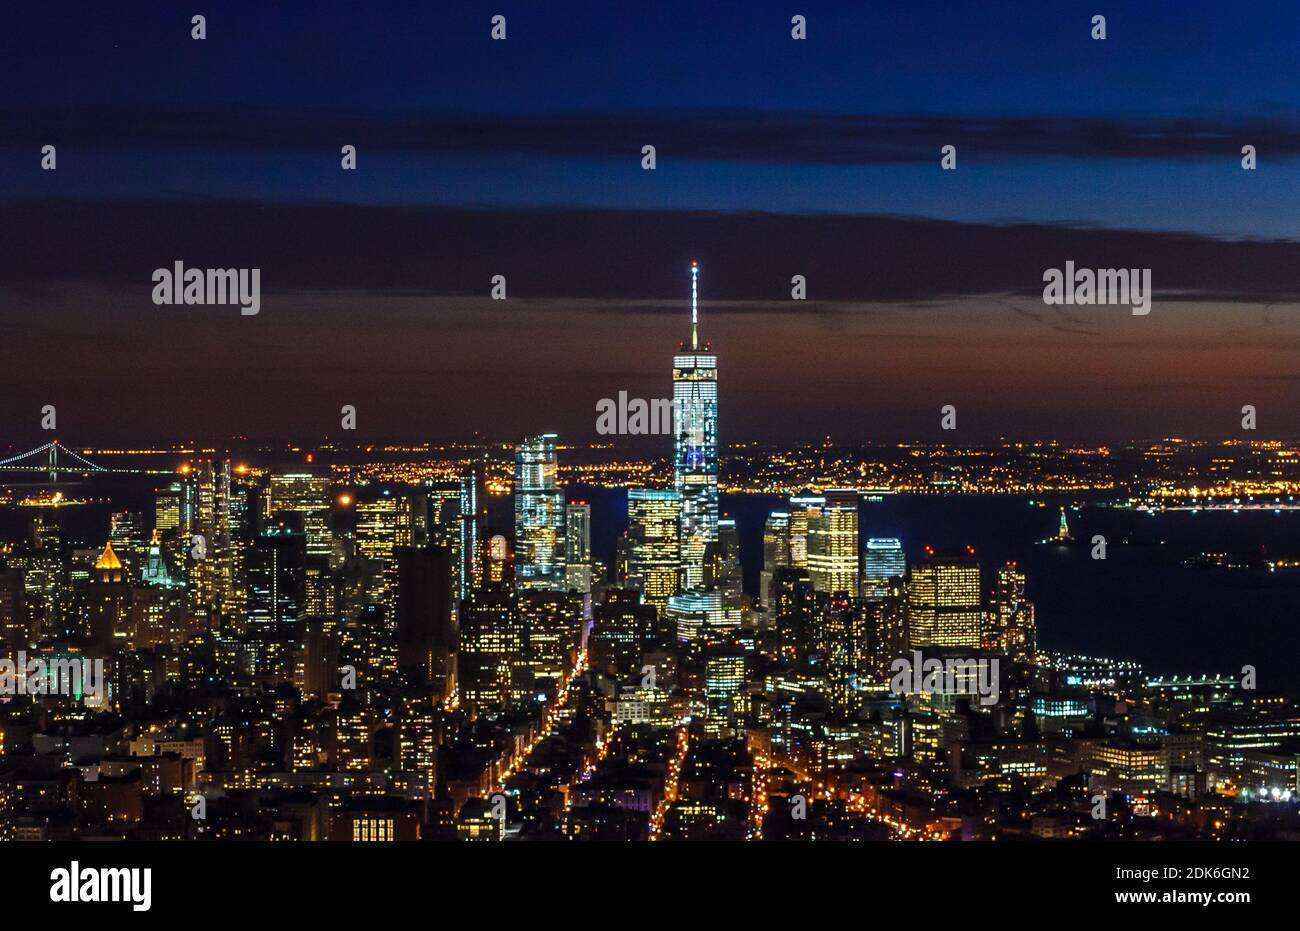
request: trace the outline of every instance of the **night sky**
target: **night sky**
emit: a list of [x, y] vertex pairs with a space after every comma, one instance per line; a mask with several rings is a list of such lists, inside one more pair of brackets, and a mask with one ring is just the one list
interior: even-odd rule
[[[40, 405], [57, 405], [62, 438], [74, 443], [231, 437], [311, 439], [338, 433], [340, 405], [357, 405], [360, 439], [501, 438], [554, 429], [575, 442], [595, 440], [595, 403], [622, 390], [648, 398], [669, 393], [670, 355], [686, 333], [689, 260], [700, 260], [704, 331], [720, 355], [722, 439], [865, 441], [938, 437], [941, 405], [959, 408], [958, 441], [1010, 436], [1116, 440], [1163, 435], [1237, 436], [1242, 404], [1258, 406], [1260, 435], [1297, 437], [1300, 331], [1300, 10], [1292, 3], [750, 3], [561, 4], [249, 3], [14, 4], [0, 16], [0, 374], [0, 444], [40, 441]], [[1121, 307], [1050, 307], [1041, 300], [1043, 270], [1073, 260], [1082, 267], [1151, 267], [1156, 305], [1146, 318]], [[150, 273], [180, 260], [193, 267], [260, 267], [263, 311], [245, 318], [233, 307], [155, 307]], [[487, 299], [492, 275], [508, 277], [508, 301]], [[809, 301], [789, 300], [793, 274], [807, 275]], [[358, 147], [358, 171], [339, 170], [341, 145]], [[958, 170], [940, 171], [939, 147], [957, 145]], [[508, 16], [508, 40], [489, 40], [494, 13]], [[40, 170], [42, 145], [58, 146], [58, 170]], [[807, 16], [808, 40], [790, 40], [792, 14]], [[207, 40], [190, 39], [190, 15], [207, 16]], [[1257, 146], [1259, 170], [1241, 170], [1242, 145]], [[1107, 15], [1107, 40], [1089, 38], [1094, 13]], [[644, 144], [657, 146], [658, 170], [640, 170]]]

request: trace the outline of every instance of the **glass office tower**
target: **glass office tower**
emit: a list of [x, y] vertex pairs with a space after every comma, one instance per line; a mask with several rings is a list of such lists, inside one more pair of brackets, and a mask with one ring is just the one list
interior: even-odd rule
[[905, 554], [900, 540], [896, 538], [867, 538], [863, 550], [863, 572], [862, 597], [872, 601], [879, 601], [888, 595], [890, 579], [905, 577], [907, 569]]
[[705, 548], [716, 540], [719, 514], [718, 495], [717, 396], [717, 356], [700, 340], [698, 316], [698, 263], [692, 261], [692, 320], [690, 338], [673, 358], [674, 442], [674, 484], [682, 508], [680, 529], [683, 589], [697, 589], [702, 585]]
[[517, 449], [514, 474], [516, 585], [522, 589], [544, 589], [563, 590], [565, 586], [565, 510], [563, 493], [558, 484], [558, 468], [556, 450], [556, 434], [551, 433], [527, 438]]

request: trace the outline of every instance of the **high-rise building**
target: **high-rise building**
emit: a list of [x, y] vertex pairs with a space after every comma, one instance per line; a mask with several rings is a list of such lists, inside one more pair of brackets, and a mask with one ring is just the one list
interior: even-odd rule
[[738, 715], [743, 712], [746, 663], [746, 656], [743, 650], [730, 645], [720, 645], [707, 649], [704, 663], [705, 733], [712, 737], [729, 736], [735, 733]]
[[816, 510], [818, 514], [826, 502], [825, 497], [809, 490], [790, 497], [787, 508], [789, 527], [790, 565], [796, 568], [808, 568], [808, 538], [810, 518], [809, 510]]
[[194, 486], [195, 518], [191, 528], [198, 537], [189, 548], [190, 562], [188, 566], [191, 583], [190, 589], [193, 608], [199, 614], [219, 613], [229, 597], [234, 583], [233, 574], [231, 512], [231, 474], [229, 461], [215, 464], [210, 460], [203, 460], [189, 475]]
[[182, 642], [185, 601], [184, 583], [177, 577], [164, 551], [159, 530], [154, 529], [144, 555], [140, 572], [140, 584], [133, 589], [132, 618], [132, 646], [156, 646], [166, 643], [174, 645]]
[[[628, 585], [641, 590], [646, 601], [663, 608], [669, 597], [678, 591], [681, 571], [681, 556], [679, 530], [682, 512], [682, 503], [677, 491], [631, 488], [627, 490], [628, 512]], [[699, 583], [703, 581], [701, 561]]]
[[396, 619], [394, 613], [383, 605], [370, 603], [363, 605], [355, 617], [350, 617], [339, 633], [340, 660], [356, 668], [358, 688], [369, 688], [384, 682], [391, 682], [398, 676]]
[[853, 681], [858, 673], [866, 669], [869, 643], [867, 615], [862, 604], [855, 596], [843, 592], [832, 595], [817, 592], [814, 598], [814, 618], [812, 639], [817, 666], [825, 672], [832, 708], [840, 715], [849, 715], [853, 709], [851, 703]]
[[868, 626], [868, 655], [865, 672], [879, 680], [889, 679], [893, 661], [906, 655], [909, 649], [909, 640], [907, 628], [907, 597], [906, 580], [901, 577], [893, 577], [888, 581], [885, 595], [867, 600], [864, 604]]
[[531, 677], [535, 687], [540, 688], [559, 679], [569, 664], [570, 653], [576, 650], [583, 620], [583, 598], [564, 592], [537, 589], [520, 593], [518, 597], [519, 610], [526, 633], [527, 658], [531, 666]]
[[438, 750], [442, 739], [442, 724], [441, 713], [427, 695], [404, 696], [399, 703], [396, 733], [396, 752], [398, 769], [402, 772], [423, 774], [430, 790], [436, 783]]
[[497, 589], [513, 587], [515, 580], [514, 570], [515, 560], [508, 541], [502, 534], [495, 534], [480, 543], [484, 553], [480, 560], [482, 567], [479, 589]]
[[186, 558], [192, 609], [198, 615], [217, 618], [236, 631], [242, 628], [247, 610], [246, 552], [253, 535], [254, 516], [250, 507], [251, 491], [248, 485], [236, 477], [230, 461], [226, 458], [217, 463], [209, 459], [181, 467], [187, 484], [192, 484], [195, 506], [190, 538], [179, 541]]
[[274, 681], [292, 680], [295, 651], [301, 636], [301, 619], [305, 611], [306, 594], [305, 575], [305, 539], [297, 515], [287, 515], [280, 520], [267, 525], [248, 548], [246, 557], [248, 588], [247, 640], [242, 645], [250, 673]]
[[[181, 468], [183, 478], [155, 490], [154, 528], [161, 534], [165, 553], [169, 556], [180, 580], [195, 582], [191, 569], [192, 538], [197, 520], [197, 481], [192, 466], [186, 465]], [[191, 597], [191, 608], [195, 600]]]
[[345, 694], [344, 700], [335, 712], [335, 764], [338, 770], [344, 772], [363, 772], [373, 767], [373, 751], [372, 742], [377, 726], [374, 712]]
[[398, 582], [396, 600], [398, 667], [413, 673], [421, 684], [432, 684], [440, 695], [450, 694], [453, 675], [452, 661], [454, 642], [451, 608], [453, 599], [451, 554], [443, 547], [416, 548], [402, 547], [396, 553]]
[[809, 505], [807, 510], [808, 532], [808, 568], [814, 590], [828, 594], [843, 593], [856, 597], [859, 590], [859, 493], [855, 490], [827, 490], [823, 505]]
[[982, 606], [980, 568], [972, 548], [950, 553], [938, 553], [927, 547], [925, 560], [912, 568], [907, 587], [909, 640], [911, 648], [946, 647], [977, 649], [981, 646]]
[[452, 616], [456, 616], [462, 594], [461, 578], [462, 562], [460, 546], [462, 533], [461, 508], [461, 483], [457, 481], [442, 481], [426, 480], [423, 487], [426, 503], [427, 522], [426, 535], [430, 546], [439, 546], [447, 550], [451, 560], [453, 601]]
[[778, 632], [781, 656], [784, 660], [794, 662], [804, 660], [813, 647], [812, 643], [815, 603], [814, 591], [806, 569], [794, 567], [778, 567], [773, 578], [773, 611]]
[[130, 511], [121, 511], [110, 514], [110, 525], [109, 540], [113, 545], [115, 551], [126, 567], [131, 578], [138, 578], [145, 553], [145, 520], [142, 514]]
[[731, 518], [720, 518], [718, 528], [718, 539], [706, 546], [704, 589], [719, 592], [726, 624], [739, 627], [742, 621], [742, 598], [743, 578], [738, 535], [735, 520]]
[[155, 529], [152, 533], [141, 564], [140, 579], [143, 584], [169, 589], [182, 588], [184, 584], [177, 577], [163, 550], [160, 531]]
[[333, 633], [339, 619], [339, 580], [330, 568], [329, 560], [325, 558], [308, 556], [304, 565], [305, 582], [305, 613], [309, 616], [321, 619], [323, 628], [326, 633]]
[[327, 471], [296, 467], [288, 470], [278, 470], [271, 473], [264, 502], [264, 517], [273, 519], [286, 512], [302, 514], [302, 525], [306, 540], [307, 556], [331, 558], [334, 552], [334, 540], [330, 521], [332, 482]]
[[891, 579], [905, 578], [907, 566], [905, 554], [900, 540], [893, 538], [867, 538], [863, 548], [863, 570], [862, 597], [870, 601], [877, 601], [885, 597], [889, 592]]
[[164, 532], [175, 530], [187, 530], [194, 517], [194, 505], [192, 493], [194, 487], [192, 483], [179, 481], [155, 490], [155, 512], [154, 525], [157, 530]]
[[619, 675], [640, 671], [642, 659], [646, 653], [660, 644], [660, 631], [655, 608], [651, 605], [641, 603], [638, 593], [632, 589], [611, 588], [606, 591], [602, 600], [592, 607], [594, 622], [590, 639], [591, 661], [593, 668]]
[[990, 632], [985, 638], [985, 648], [1003, 653], [1016, 662], [1028, 662], [1033, 660], [1036, 653], [1036, 624], [1033, 604], [1026, 599], [1026, 577], [1015, 562], [1008, 562], [998, 569]]
[[565, 581], [565, 512], [563, 492], [558, 484], [558, 468], [556, 450], [556, 433], [528, 437], [517, 449], [514, 476], [516, 583], [519, 588], [563, 589]]
[[669, 597], [664, 613], [665, 618], [674, 626], [678, 642], [695, 644], [707, 640], [712, 634], [734, 628], [737, 624], [728, 621], [723, 608], [722, 594], [718, 591], [703, 591], [697, 589], [676, 594]]
[[[11, 555], [8, 560], [10, 566], [22, 571], [24, 599], [32, 632], [40, 636], [61, 636], [65, 631], [65, 621], [71, 594], [70, 575], [66, 567], [61, 523], [57, 513], [39, 511], [30, 521], [28, 546], [23, 552]], [[77, 627], [75, 621], [68, 626]]]
[[482, 547], [487, 528], [487, 500], [482, 467], [475, 465], [460, 478], [459, 535], [458, 598], [463, 601], [481, 582], [482, 561], [483, 554]]
[[376, 493], [357, 500], [355, 504], [356, 523], [355, 528], [356, 551], [360, 557], [378, 562], [382, 569], [382, 575], [377, 581], [371, 601], [390, 606], [396, 583], [397, 569], [395, 555], [397, 548], [414, 546], [416, 515], [411, 495], [384, 487]]
[[92, 656], [105, 657], [112, 655], [118, 638], [125, 638], [128, 633], [126, 628], [131, 606], [131, 591], [125, 568], [113, 549], [112, 544], [108, 543], [91, 570], [87, 587], [85, 616], [83, 629], [89, 642], [88, 648]]
[[[227, 499], [229, 536], [228, 563], [229, 584], [222, 609], [225, 617], [237, 625], [241, 624], [246, 613], [248, 592], [246, 558], [248, 549], [254, 538], [257, 524], [254, 503], [254, 489], [250, 483], [232, 475], [228, 485]], [[228, 461], [225, 468], [231, 469]], [[236, 474], [243, 472], [242, 466]]]
[[284, 524], [274, 523], [267, 526], [250, 547], [248, 555], [249, 601], [249, 632], [275, 634], [294, 630], [305, 609], [305, 537]]
[[760, 576], [759, 605], [765, 610], [771, 610], [773, 605], [773, 584], [776, 570], [781, 567], [791, 566], [790, 525], [790, 515], [788, 511], [772, 511], [765, 523], [763, 539], [763, 566]]
[[[327, 627], [328, 618], [310, 616], [304, 621], [301, 648], [298, 653], [295, 671], [295, 682], [306, 695], [319, 698], [339, 687], [339, 641], [334, 631]], [[309, 565], [319, 560], [308, 559]]]
[[717, 357], [699, 336], [698, 297], [698, 263], [691, 262], [691, 329], [689, 341], [683, 342], [673, 360], [673, 396], [675, 417], [674, 486], [681, 503], [680, 534], [681, 538], [682, 588], [689, 590], [702, 586], [705, 548], [716, 539], [719, 515], [717, 418], [718, 414]]
[[585, 501], [568, 502], [566, 508], [565, 555], [565, 587], [585, 594], [590, 593], [594, 579], [591, 552], [591, 506]]
[[532, 670], [526, 663], [526, 633], [518, 607], [518, 595], [512, 591], [479, 589], [461, 606], [459, 646], [457, 658], [457, 682], [461, 702], [472, 715], [498, 708], [513, 701], [525, 698], [532, 690], [531, 676], [524, 682], [519, 676]]
[[7, 650], [16, 650], [26, 646], [31, 634], [30, 623], [27, 612], [22, 571], [14, 569], [0, 569], [0, 648]]

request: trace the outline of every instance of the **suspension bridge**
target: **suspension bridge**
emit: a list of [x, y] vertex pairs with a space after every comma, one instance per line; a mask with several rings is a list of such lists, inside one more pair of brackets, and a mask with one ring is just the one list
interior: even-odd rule
[[122, 468], [107, 468], [91, 461], [84, 456], [62, 444], [56, 439], [37, 448], [0, 460], [0, 472], [34, 472], [45, 473], [51, 483], [58, 483], [60, 473], [66, 476], [73, 475], [89, 478], [92, 474], [170, 474], [169, 470], [157, 470]]

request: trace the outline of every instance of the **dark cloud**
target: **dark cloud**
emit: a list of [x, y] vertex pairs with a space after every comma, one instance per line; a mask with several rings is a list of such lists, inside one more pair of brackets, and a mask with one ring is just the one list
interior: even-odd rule
[[416, 154], [519, 154], [571, 158], [637, 158], [643, 144], [654, 142], [661, 157], [738, 163], [853, 165], [935, 163], [942, 145], [956, 144], [963, 161], [1040, 157], [1151, 159], [1235, 158], [1246, 141], [1272, 158], [1300, 155], [1300, 125], [1283, 119], [1131, 118], [1098, 117], [893, 115], [817, 113], [773, 113], [754, 110], [592, 113], [541, 115], [452, 115], [436, 113], [360, 113], [267, 109], [137, 109], [72, 107], [0, 110], [0, 137], [7, 144], [32, 148], [56, 138], [66, 145], [140, 148], [181, 146], [223, 151], [337, 151], [340, 139], [352, 140], [365, 151]]
[[116, 282], [149, 287], [151, 270], [179, 260], [196, 267], [261, 267], [263, 292], [352, 290], [389, 295], [483, 296], [493, 275], [506, 274], [511, 299], [571, 298], [646, 302], [646, 312], [664, 312], [682, 295], [688, 260], [701, 260], [705, 300], [731, 302], [728, 313], [770, 313], [773, 301], [789, 301], [791, 275], [806, 275], [810, 309], [812, 302], [919, 302], [974, 295], [1023, 295], [1025, 312], [1041, 313], [1042, 272], [1073, 260], [1079, 268], [1150, 268], [1158, 300], [1283, 303], [1300, 298], [1300, 242], [1226, 240], [1181, 233], [1138, 232], [1040, 225], [985, 225], [900, 217], [578, 209], [504, 209], [323, 204], [21, 200], [3, 204], [5, 222], [0, 229], [0, 281], [27, 290], [58, 282]]

